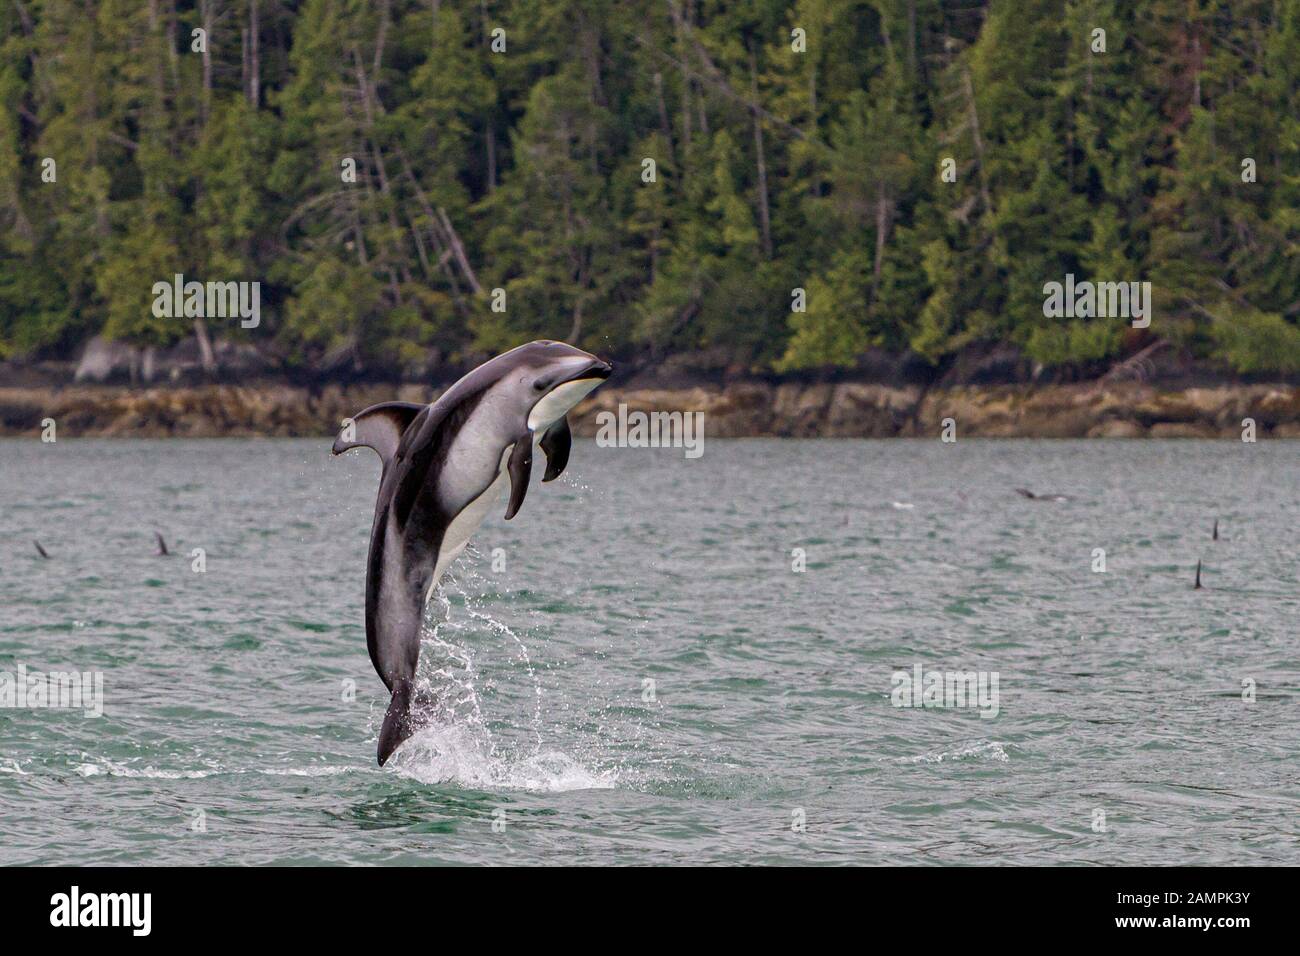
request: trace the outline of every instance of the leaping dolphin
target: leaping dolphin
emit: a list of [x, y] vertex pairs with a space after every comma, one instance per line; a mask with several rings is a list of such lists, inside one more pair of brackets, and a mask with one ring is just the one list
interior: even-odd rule
[[505, 519], [516, 516], [530, 484], [533, 444], [539, 440], [548, 462], [543, 482], [554, 480], [566, 466], [572, 444], [566, 413], [611, 374], [611, 364], [563, 342], [534, 341], [497, 356], [464, 376], [431, 405], [391, 402], [374, 405], [359, 413], [334, 441], [333, 455], [364, 445], [377, 451], [383, 464], [369, 547], [366, 588], [366, 640], [372, 663], [392, 695], [378, 742], [378, 762], [382, 767], [395, 749], [412, 734], [410, 707], [420, 645], [420, 632], [425, 600], [482, 522], [509, 477], [510, 493]]

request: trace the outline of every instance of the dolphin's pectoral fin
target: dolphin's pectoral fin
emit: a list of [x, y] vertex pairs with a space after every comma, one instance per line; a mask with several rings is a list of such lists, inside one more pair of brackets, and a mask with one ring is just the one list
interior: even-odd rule
[[332, 454], [336, 455], [355, 447], [372, 447], [379, 455], [386, 466], [393, 458], [403, 433], [415, 418], [429, 406], [421, 404], [398, 402], [387, 402], [371, 406], [358, 414], [341, 430], [332, 447]]
[[543, 437], [540, 444], [546, 455], [547, 466], [543, 482], [551, 481], [560, 475], [566, 466], [570, 455], [572, 440], [571, 432], [566, 417], [561, 417], [548, 428]]
[[399, 679], [393, 683], [392, 695], [379, 737], [378, 750], [378, 765], [383, 766], [392, 754], [413, 732], [410, 710], [412, 694], [412, 682], [407, 679]]
[[530, 479], [532, 462], [532, 442], [531, 435], [527, 435], [517, 440], [509, 459], [508, 467], [511, 489], [509, 504], [505, 516], [506, 521], [512, 519], [517, 513], [524, 500]]

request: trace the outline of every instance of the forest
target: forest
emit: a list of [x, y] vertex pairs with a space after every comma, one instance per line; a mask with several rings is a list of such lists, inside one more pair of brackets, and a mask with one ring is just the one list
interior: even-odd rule
[[[1098, 369], [1160, 341], [1241, 374], [1300, 371], [1300, 0], [800, 0], [794, 3], [690, 0], [2, 0], [0, 17], [0, 360], [72, 357], [93, 335], [159, 349], [194, 336], [208, 364], [215, 339], [256, 343], [288, 370], [420, 370], [547, 336], [616, 357], [718, 350], [737, 366], [765, 374], [853, 367], [869, 349], [912, 354], [935, 366], [976, 345], [1005, 344], [1043, 368]], [[153, 285], [185, 279], [260, 283], [261, 321], [154, 313]], [[1111, 316], [1045, 314], [1045, 285], [1067, 279], [1151, 284], [1149, 327]]]

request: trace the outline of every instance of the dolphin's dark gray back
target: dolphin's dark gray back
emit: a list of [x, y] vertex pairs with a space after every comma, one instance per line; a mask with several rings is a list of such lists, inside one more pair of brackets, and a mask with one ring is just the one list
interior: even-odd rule
[[[401, 532], [400, 546], [406, 549], [404, 565], [408, 570], [407, 581], [390, 583], [391, 588], [401, 584], [403, 595], [417, 616], [421, 616], [432, 570], [426, 559], [438, 553], [446, 527], [456, 515], [447, 513], [437, 499], [437, 484], [427, 479], [444, 465], [456, 428], [463, 424], [482, 395], [482, 390], [452, 395], [450, 391], [415, 417], [405, 431], [392, 460], [385, 464], [377, 497], [368, 558], [366, 605], [367, 643], [373, 665], [391, 692], [394, 681], [414, 674], [414, 661], [407, 676], [408, 640], [400, 640], [400, 649], [384, 641], [385, 608], [381, 602], [390, 529]], [[418, 626], [413, 646], [418, 657]]]

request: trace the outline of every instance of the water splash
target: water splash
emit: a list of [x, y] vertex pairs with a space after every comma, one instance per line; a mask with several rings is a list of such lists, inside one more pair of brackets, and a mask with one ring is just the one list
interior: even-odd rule
[[[462, 562], [454, 576], [446, 576], [430, 602], [422, 635], [419, 669], [416, 676], [416, 733], [395, 753], [391, 765], [396, 772], [426, 784], [451, 783], [485, 789], [509, 789], [553, 792], [614, 787], [617, 773], [591, 771], [569, 754], [545, 744], [541, 684], [525, 642], [511, 626], [491, 615], [478, 596], [488, 588], [483, 576]], [[521, 665], [533, 702], [527, 742], [510, 739], [518, 683], [512, 669]], [[487, 705], [499, 701], [509, 713], [497, 722], [490, 717]]]
[[516, 759], [494, 753], [490, 738], [479, 729], [463, 725], [441, 725], [433, 724], [416, 733], [395, 755], [391, 764], [398, 773], [426, 784], [454, 783], [461, 786], [491, 790], [518, 790], [552, 792], [591, 789], [611, 789], [617, 784], [617, 773], [592, 772], [570, 756], [558, 750], [545, 750]]

